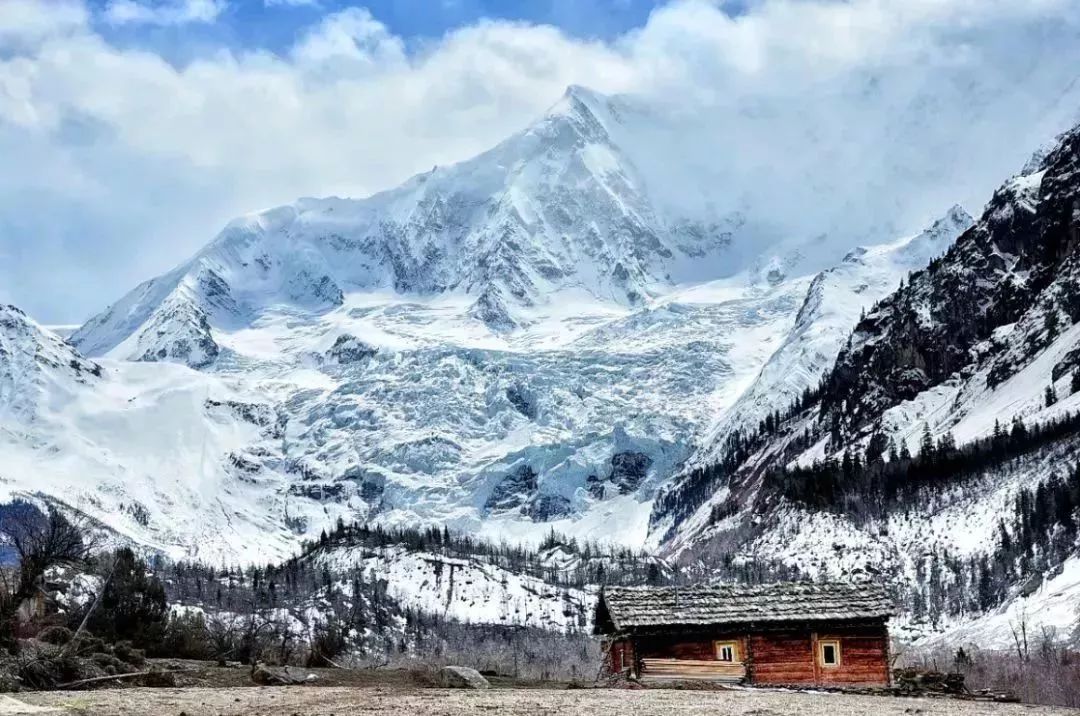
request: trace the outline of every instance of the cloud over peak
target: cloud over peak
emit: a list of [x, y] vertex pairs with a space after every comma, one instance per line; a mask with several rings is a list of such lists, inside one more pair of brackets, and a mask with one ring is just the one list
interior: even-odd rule
[[[832, 215], [885, 216], [906, 231], [955, 202], [978, 202], [1036, 146], [1076, 114], [1080, 104], [1080, 4], [1075, 0], [850, 0], [761, 0], [734, 18], [705, 0], [675, 1], [655, 11], [644, 26], [608, 42], [575, 39], [550, 26], [500, 21], [480, 21], [419, 44], [397, 36], [367, 10], [353, 8], [324, 15], [284, 51], [215, 47], [178, 66], [149, 46], [116, 46], [107, 39], [110, 23], [158, 25], [223, 21], [224, 0], [114, 0], [97, 15], [81, 2], [0, 1], [0, 152], [6, 157], [0, 183], [0, 287], [42, 321], [75, 321], [95, 312], [137, 281], [165, 270], [198, 249], [232, 216], [306, 195], [363, 195], [395, 185], [414, 173], [469, 157], [528, 125], [575, 82], [608, 94], [628, 93], [680, 131], [655, 137], [664, 151], [639, 157], [651, 176], [667, 176], [672, 202], [687, 197], [727, 209], [769, 202], [781, 231], [827, 232]], [[814, 206], [823, 194], [833, 201], [828, 217]]]

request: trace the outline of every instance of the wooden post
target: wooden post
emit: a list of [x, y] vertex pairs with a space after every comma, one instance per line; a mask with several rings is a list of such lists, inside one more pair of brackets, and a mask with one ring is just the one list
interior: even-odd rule
[[811, 655], [813, 667], [814, 684], [821, 685], [821, 669], [818, 657], [818, 633], [815, 631], [810, 634], [811, 648]]
[[743, 657], [746, 675], [746, 681], [749, 685], [754, 683], [753, 664], [753, 653], [751, 643], [751, 634], [747, 633], [745, 636], [745, 645]]
[[886, 685], [890, 687], [893, 686], [893, 675], [891, 645], [887, 629], [887, 626], [884, 630], [884, 654], [886, 677]]

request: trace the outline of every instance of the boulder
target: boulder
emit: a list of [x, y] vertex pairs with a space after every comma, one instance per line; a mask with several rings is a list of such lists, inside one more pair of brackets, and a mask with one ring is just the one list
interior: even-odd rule
[[438, 680], [440, 685], [446, 688], [489, 689], [491, 684], [476, 670], [468, 667], [456, 666], [445, 666], [439, 671]]
[[260, 662], [254, 669], [251, 674], [251, 678], [254, 683], [264, 686], [287, 685], [301, 684], [305, 681], [301, 678], [290, 674], [288, 668], [278, 669], [272, 668]]

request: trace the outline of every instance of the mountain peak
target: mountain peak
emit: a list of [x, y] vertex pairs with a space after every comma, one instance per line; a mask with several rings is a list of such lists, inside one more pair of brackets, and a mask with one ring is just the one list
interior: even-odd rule
[[579, 84], [569, 84], [564, 92], [563, 99], [571, 99], [587, 103], [602, 102], [606, 100], [605, 96], [596, 91]]
[[580, 85], [573, 84], [568, 86], [560, 99], [546, 113], [546, 118], [556, 118], [569, 116], [584, 117], [596, 122], [603, 124], [605, 119], [610, 119], [608, 108], [609, 100], [605, 95]]
[[573, 84], [544, 118], [480, 155], [364, 199], [310, 199], [235, 219], [193, 261], [138, 288], [75, 334], [71, 340], [89, 355], [182, 362], [201, 369], [219, 357], [217, 333], [230, 333], [283, 308], [316, 315], [342, 307], [346, 294], [386, 290], [410, 295], [464, 294], [476, 304], [470, 314], [498, 334], [528, 324], [528, 309], [546, 303], [562, 289], [583, 290], [601, 300], [632, 306], [668, 286], [699, 274], [706, 258], [720, 259], [731, 238], [717, 228], [661, 215], [636, 167], [610, 132], [621, 120], [603, 94]]
[[33, 418], [42, 402], [69, 391], [73, 385], [101, 378], [102, 372], [98, 365], [86, 359], [62, 339], [33, 321], [22, 310], [10, 305], [0, 304], [0, 416], [11, 415]]

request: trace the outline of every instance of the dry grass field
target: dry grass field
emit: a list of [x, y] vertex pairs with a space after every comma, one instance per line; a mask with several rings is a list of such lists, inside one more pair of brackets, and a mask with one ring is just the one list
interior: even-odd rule
[[398, 685], [362, 687], [196, 687], [169, 689], [114, 689], [86, 692], [43, 692], [17, 695], [19, 705], [0, 703], [0, 716], [49, 713], [96, 716], [457, 716], [468, 714], [497, 714], [501, 716], [579, 716], [669, 716], [707, 714], [711, 716], [807, 716], [818, 713], [827, 716], [937, 716], [1033, 716], [1045, 714], [1077, 714], [1074, 710], [1039, 706], [933, 699], [923, 699], [739, 689], [722, 691], [632, 690], [589, 689], [575, 690], [535, 689], [494, 689], [487, 691], [464, 691]]

